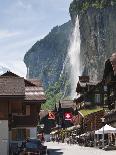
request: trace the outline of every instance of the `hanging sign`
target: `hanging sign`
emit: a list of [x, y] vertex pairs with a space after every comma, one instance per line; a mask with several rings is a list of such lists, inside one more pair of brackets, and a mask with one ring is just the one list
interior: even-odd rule
[[67, 113], [69, 112], [65, 113], [65, 120], [72, 120], [72, 113]]
[[55, 119], [55, 113], [53, 112], [49, 112], [48, 115], [48, 119], [56, 120]]

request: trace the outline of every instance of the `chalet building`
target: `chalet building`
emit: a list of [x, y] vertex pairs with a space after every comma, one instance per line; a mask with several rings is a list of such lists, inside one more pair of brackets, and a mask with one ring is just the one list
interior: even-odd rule
[[113, 54], [112, 54], [111, 58], [106, 61], [105, 66], [103, 78], [104, 86], [105, 92], [106, 90], [105, 99], [105, 105], [107, 108], [107, 114], [105, 116], [106, 120], [105, 118], [106, 123], [112, 125], [110, 126], [116, 127], [116, 53], [115, 53]]
[[91, 82], [90, 83], [89, 76], [79, 76], [79, 82], [77, 84], [76, 90], [77, 94], [80, 93], [78, 94], [83, 94], [88, 91], [92, 88], [93, 88], [93, 87], [95, 84]]
[[104, 97], [103, 86], [101, 82], [95, 82], [89, 81], [89, 76], [80, 76], [79, 79], [79, 83], [78, 81], [76, 89], [77, 95], [79, 94], [78, 98], [76, 99], [75, 100], [75, 101], [78, 107], [79, 106], [84, 106], [86, 108], [90, 107], [91, 108], [97, 105], [98, 106], [102, 106], [104, 101]]
[[78, 111], [78, 115], [74, 116], [73, 119], [74, 126], [76, 126], [80, 125], [80, 134], [87, 132], [94, 131], [100, 129], [102, 126], [101, 119], [104, 115], [104, 110], [99, 108], [100, 109], [83, 109]]
[[89, 76], [80, 76], [79, 79], [79, 83], [78, 81], [76, 90], [78, 97], [73, 101], [77, 104], [76, 105], [78, 111], [78, 115], [74, 116], [73, 121], [74, 125], [81, 125], [81, 132], [83, 133], [85, 132], [99, 129], [102, 126], [101, 117], [105, 116], [104, 115], [103, 105], [104, 101], [104, 95], [103, 86], [102, 82], [92, 82], [89, 80]]
[[58, 123], [61, 127], [62, 128], [66, 128], [72, 126], [73, 124], [70, 120], [66, 120], [65, 118], [65, 114], [68, 113], [72, 115], [73, 117], [74, 113], [74, 109], [76, 109], [76, 104], [72, 101], [74, 100], [60, 100], [59, 103], [56, 104], [56, 108], [57, 110], [56, 115], [56, 119], [57, 125]]
[[41, 82], [38, 80], [27, 80], [9, 71], [4, 74], [0, 76], [0, 151], [1, 151], [3, 155], [7, 155], [9, 151], [9, 146], [11, 146], [12, 142], [20, 142], [24, 140], [28, 137], [36, 136], [36, 132], [35, 132], [39, 119], [39, 113], [41, 106], [41, 104], [45, 102], [47, 100], [46, 99]]

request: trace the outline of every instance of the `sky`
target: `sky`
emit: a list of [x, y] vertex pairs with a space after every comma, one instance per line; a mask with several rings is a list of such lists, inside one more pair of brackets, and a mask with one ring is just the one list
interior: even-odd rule
[[57, 25], [61, 25], [66, 22], [70, 19], [69, 10], [69, 6], [72, 1], [73, 0], [0, 0], [0, 66], [3, 66], [8, 68], [12, 71], [21, 76], [26, 76], [26, 67], [23, 61], [24, 56], [26, 52], [30, 49], [35, 42], [41, 39], [46, 35], [47, 35], [52, 28]]

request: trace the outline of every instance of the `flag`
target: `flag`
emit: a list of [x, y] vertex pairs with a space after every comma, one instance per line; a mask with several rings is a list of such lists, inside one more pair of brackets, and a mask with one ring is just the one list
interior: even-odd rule
[[56, 120], [55, 119], [55, 113], [53, 112], [49, 112], [48, 115], [48, 119]]
[[67, 113], [69, 112], [65, 113], [65, 120], [72, 120], [72, 113]]

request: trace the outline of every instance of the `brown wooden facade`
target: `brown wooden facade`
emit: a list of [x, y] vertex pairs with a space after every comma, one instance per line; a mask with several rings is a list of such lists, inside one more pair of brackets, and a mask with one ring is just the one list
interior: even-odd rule
[[112, 54], [112, 55], [110, 59], [109, 59], [105, 62], [105, 66], [103, 78], [104, 85], [107, 89], [106, 88], [105, 104], [108, 107], [107, 112], [105, 116], [106, 120], [105, 118], [105, 122], [108, 124], [110, 124], [114, 127], [116, 127], [116, 53]]
[[1, 76], [0, 77], [0, 120], [8, 120], [9, 129], [8, 129], [10, 133], [10, 141], [15, 140], [23, 140], [29, 137], [29, 128], [36, 127], [38, 123], [39, 119], [39, 113], [41, 106], [41, 104], [45, 102], [46, 100], [46, 98], [44, 94], [42, 86], [40, 81], [36, 80], [36, 83], [31, 80], [26, 80], [23, 78], [11, 72], [7, 72]]
[[84, 132], [93, 131], [100, 129], [103, 125], [101, 119], [104, 115], [104, 110], [101, 110], [90, 114], [83, 118], [83, 128]]
[[[97, 130], [98, 129], [102, 126], [101, 117], [105, 116], [104, 115], [104, 109], [103, 111], [104, 102], [104, 96], [103, 83], [101, 82], [95, 82], [89, 81], [89, 77], [87, 76], [80, 76], [79, 79], [79, 83], [78, 81], [76, 91], [78, 96], [74, 101], [78, 110], [78, 115], [74, 116], [74, 117], [73, 121], [74, 125], [81, 125], [81, 132], [83, 133], [89, 131]], [[83, 115], [81, 112], [81, 110], [86, 111], [84, 112], [91, 110], [91, 113], [89, 114]], [[95, 113], [94, 110], [96, 109], [97, 109]], [[92, 111], [93, 109], [93, 113]]]
[[[102, 107], [103, 107], [104, 101], [104, 96], [103, 83], [101, 82], [93, 82], [89, 81], [88, 82], [89, 78], [88, 76], [81, 76], [83, 77], [79, 77], [79, 83], [78, 81], [76, 90], [78, 97], [73, 101], [78, 105], [76, 106], [80, 109], [85, 108], [93, 108], [97, 106]], [[81, 78], [81, 82], [80, 80]]]

